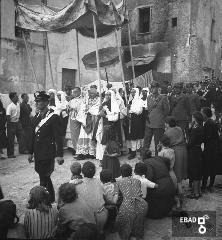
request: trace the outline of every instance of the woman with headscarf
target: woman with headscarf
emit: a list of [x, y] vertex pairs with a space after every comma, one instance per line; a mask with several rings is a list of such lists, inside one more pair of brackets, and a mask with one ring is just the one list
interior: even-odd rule
[[[119, 91], [115, 91], [115, 94], [117, 102], [119, 106], [120, 113], [119, 114], [119, 128], [118, 130], [119, 138], [121, 141], [121, 151], [124, 147], [125, 139], [124, 127], [122, 126], [124, 126], [124, 122], [127, 116], [127, 108], [125, 104], [125, 102], [123, 98], [120, 94]], [[122, 153], [124, 151], [122, 151], [121, 152]]]
[[97, 128], [94, 133], [96, 140], [97, 144], [96, 153], [96, 159], [100, 160], [100, 162], [103, 158], [104, 153], [106, 146], [107, 145], [109, 141], [116, 141], [118, 140], [117, 133], [117, 127], [116, 122], [118, 121], [120, 112], [118, 103], [117, 103], [114, 91], [110, 90], [108, 90], [105, 94], [105, 98], [103, 103], [100, 109], [99, 116], [100, 116], [97, 123], [98, 124]]
[[68, 123], [68, 117], [69, 117], [67, 112], [68, 110], [68, 103], [66, 99], [66, 95], [65, 92], [61, 91], [58, 91], [57, 94], [58, 101], [57, 99], [56, 104], [56, 109], [59, 111], [61, 111], [60, 114], [62, 121], [62, 125], [63, 131], [62, 129], [63, 136], [64, 146], [66, 145], [65, 142], [66, 131]]
[[[120, 154], [120, 149], [122, 146], [121, 125], [120, 124], [120, 112], [119, 105], [117, 101], [115, 93], [113, 90], [110, 90], [106, 92], [104, 102], [102, 106], [103, 108], [100, 113], [103, 119], [103, 126], [101, 143], [99, 141], [98, 146], [101, 144], [101, 146], [102, 151], [100, 152], [102, 159], [102, 168], [105, 169], [110, 169], [112, 173], [113, 178], [121, 177], [120, 176], [120, 165], [118, 157]], [[102, 150], [105, 148], [105, 151]]]
[[137, 88], [133, 88], [131, 92], [132, 99], [129, 103], [129, 127], [127, 143], [128, 147], [130, 150], [130, 156], [128, 157], [129, 161], [130, 159], [134, 159], [136, 156], [136, 151], [140, 149], [141, 145], [141, 139], [143, 139], [144, 132], [143, 131], [143, 114], [142, 116], [143, 108], [143, 103], [140, 97], [139, 96], [139, 89]]
[[56, 92], [56, 90], [54, 89], [49, 89], [48, 91], [49, 97], [50, 95], [49, 102], [49, 108], [55, 110], [57, 97]]

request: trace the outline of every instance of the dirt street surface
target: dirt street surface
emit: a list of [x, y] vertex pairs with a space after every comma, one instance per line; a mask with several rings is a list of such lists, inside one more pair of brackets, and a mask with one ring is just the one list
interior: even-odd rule
[[[18, 212], [21, 222], [23, 221], [25, 208], [30, 189], [34, 186], [39, 184], [39, 180], [38, 176], [34, 170], [34, 164], [28, 164], [27, 155], [20, 155], [15, 159], [0, 160], [0, 183], [4, 192], [5, 198], [14, 200], [13, 201], [17, 204]], [[216, 211], [217, 216], [217, 238], [211, 238], [214, 239], [222, 240], [222, 189], [216, 187], [214, 193], [205, 193], [202, 198], [198, 200], [192, 200], [185, 198], [185, 210], [193, 210], [198, 211], [209, 210]], [[172, 230], [171, 226], [172, 222], [170, 217], [159, 220], [153, 220], [147, 219], [145, 226], [145, 235], [144, 239], [155, 240], [161, 239], [165, 240], [172, 239], [211, 239], [209, 238], [172, 238]], [[71, 175], [70, 172], [70, 164], [74, 161], [73, 157], [67, 154], [65, 157], [65, 162], [61, 167], [56, 164], [55, 169], [52, 175], [52, 179], [56, 192], [61, 184], [70, 180]], [[134, 167], [139, 160], [138, 158], [128, 161], [126, 155], [120, 159], [121, 164], [127, 162]], [[99, 166], [99, 161], [93, 160], [97, 167], [96, 177], [98, 177], [101, 170]], [[222, 178], [220, 175], [216, 180], [216, 184], [222, 184]], [[184, 184], [185, 193], [188, 194], [187, 181]], [[107, 239], [117, 239], [114, 237], [108, 236]], [[81, 161], [83, 164], [85, 161]]]

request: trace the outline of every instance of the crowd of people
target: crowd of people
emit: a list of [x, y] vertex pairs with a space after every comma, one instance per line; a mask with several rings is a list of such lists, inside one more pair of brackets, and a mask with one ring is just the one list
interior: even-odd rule
[[[215, 176], [222, 174], [221, 117], [222, 89], [219, 83], [203, 82], [184, 85], [180, 83], [162, 88], [158, 82], [152, 82], [148, 88], [141, 89], [139, 86], [127, 85], [126, 90], [113, 88], [111, 84], [107, 84], [107, 90], [99, 96], [97, 86], [93, 85], [84, 93], [78, 86], [73, 89], [67, 88], [65, 92], [52, 89], [47, 92], [35, 92], [36, 110], [36, 115], [32, 117], [27, 94], [21, 94], [22, 101], [21, 105], [16, 93], [10, 93], [11, 104], [5, 109], [0, 103], [0, 149], [7, 147], [8, 158], [14, 158], [14, 140], [16, 135], [20, 153], [28, 154], [28, 162], [34, 162], [36, 171], [39, 175], [40, 185], [31, 189], [28, 209], [25, 215], [24, 224], [27, 237], [33, 239], [53, 238], [92, 239], [103, 236], [107, 232], [118, 232], [120, 238], [126, 240], [132, 237], [143, 239], [145, 216], [158, 219], [169, 215], [172, 209], [183, 209], [184, 192], [183, 181], [189, 179], [190, 194], [185, 197], [197, 200], [205, 193], [214, 191]], [[55, 208], [51, 206], [55, 201], [55, 193], [50, 176], [54, 170], [55, 158], [59, 165], [64, 163], [63, 155], [64, 150], [70, 151], [75, 159], [70, 168], [72, 176], [69, 182], [63, 184], [59, 187], [57, 204]], [[139, 156], [140, 162], [136, 163], [134, 170], [129, 164], [120, 165], [119, 156], [127, 154], [129, 161]], [[100, 179], [95, 178], [96, 167], [93, 161], [88, 161], [81, 165], [81, 160], [91, 160], [98, 160], [102, 169], [100, 173]], [[154, 137], [155, 152], [150, 151], [151, 142]]]

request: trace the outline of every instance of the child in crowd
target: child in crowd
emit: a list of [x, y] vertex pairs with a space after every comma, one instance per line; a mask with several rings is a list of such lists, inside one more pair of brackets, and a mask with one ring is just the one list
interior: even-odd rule
[[106, 146], [106, 147], [102, 162], [102, 169], [108, 169], [110, 170], [112, 175], [112, 179], [113, 179], [117, 178], [121, 176], [120, 167], [120, 163], [118, 157], [119, 155], [120, 157], [120, 149], [116, 141], [110, 140], [109, 140]]
[[108, 218], [105, 227], [106, 228], [108, 227], [112, 229], [112, 228], [114, 225], [117, 214], [118, 208], [117, 210], [118, 193], [115, 187], [115, 185], [112, 181], [112, 173], [110, 170], [106, 169], [105, 169], [101, 171], [100, 175], [100, 179], [103, 185], [104, 194], [105, 206], [107, 208], [108, 212]]
[[30, 194], [30, 198], [28, 202], [28, 209], [25, 214], [24, 221], [24, 226], [27, 238], [32, 239], [48, 239], [53, 238], [56, 230], [56, 226], [58, 217], [58, 212], [56, 208], [52, 207], [50, 200], [50, 195], [48, 191], [44, 187], [40, 186], [36, 186], [31, 189]]
[[82, 183], [82, 178], [83, 178], [81, 174], [82, 168], [80, 163], [78, 162], [73, 162], [71, 166], [70, 165], [71, 174], [72, 174], [70, 182], [71, 183], [77, 184]]
[[134, 178], [140, 180], [141, 184], [142, 198], [145, 199], [147, 194], [147, 188], [157, 188], [158, 186], [158, 184], [156, 184], [153, 182], [149, 180], [145, 177], [147, 171], [147, 167], [144, 163], [140, 162], [138, 163], [136, 163], [134, 173], [135, 173]]
[[106, 203], [109, 204], [116, 204], [116, 203], [118, 199], [118, 195], [115, 191], [115, 186], [113, 182], [112, 181], [112, 174], [110, 170], [109, 169], [105, 169], [101, 171], [100, 175], [100, 179], [103, 185], [104, 193], [104, 198]]
[[160, 141], [160, 143], [158, 147], [160, 149], [158, 149], [159, 151], [158, 156], [164, 157], [170, 160], [170, 168], [169, 173], [173, 182], [175, 186], [176, 189], [177, 187], [177, 179], [174, 170], [173, 171], [175, 160], [175, 154], [173, 149], [171, 148], [170, 147], [170, 138], [168, 136], [164, 135], [163, 135]]

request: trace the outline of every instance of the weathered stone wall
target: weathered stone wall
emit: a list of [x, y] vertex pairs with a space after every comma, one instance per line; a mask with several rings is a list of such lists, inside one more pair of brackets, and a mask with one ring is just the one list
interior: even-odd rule
[[[189, 69], [190, 71], [190, 79], [193, 81], [197, 81], [203, 79], [204, 75], [205, 76], [213, 77], [212, 76], [220, 77], [220, 73], [221, 65], [220, 67], [221, 59], [221, 32], [222, 28], [221, 25], [222, 21], [221, 6], [222, 1], [214, 0], [192, 0], [191, 25], [192, 34], [193, 36], [191, 42], [190, 59], [189, 57], [190, 63]], [[212, 19], [214, 19], [215, 23], [212, 37], [212, 33]]]
[[[0, 93], [6, 93], [10, 91], [16, 91], [19, 93], [25, 92], [32, 93], [37, 89], [37, 86], [34, 79], [24, 42], [22, 38], [15, 38], [15, 21], [14, 0], [1, 0], [1, 33], [0, 72]], [[44, 89], [45, 83], [45, 54], [43, 34], [31, 32], [28, 41], [28, 46], [35, 70], [40, 88]], [[29, 0], [28, 3], [33, 4], [40, 3], [40, 0]]]
[[[180, 82], [189, 81], [189, 48], [188, 44], [189, 40], [190, 24], [190, 15], [191, 5], [190, 0], [180, 0], [176, 1], [169, 1], [168, 8], [169, 12], [168, 13], [168, 17], [167, 21], [168, 23], [167, 30], [165, 36], [165, 41], [169, 42], [169, 47], [171, 54], [171, 59], [172, 81], [175, 82]], [[177, 18], [177, 26], [175, 27], [172, 26], [172, 18]]]
[[[127, 8], [129, 11], [130, 24], [131, 34], [132, 44], [138, 44], [142, 43], [142, 44], [150, 42], [162, 42], [164, 39], [165, 33], [167, 26], [168, 3], [168, 0], [138, 0], [136, 1], [127, 1]], [[141, 7], [151, 7], [151, 21], [150, 25], [151, 25], [150, 31], [151, 32], [142, 34], [143, 33], [139, 33], [139, 8]], [[125, 27], [123, 32], [124, 34], [123, 45], [128, 45], [128, 42], [127, 27]]]
[[[170, 0], [166, 1], [150, 0], [146, 1], [142, 0], [136, 1], [128, 1], [127, 7], [129, 10], [132, 44], [135, 44], [151, 42], [158, 42], [165, 41], [169, 43], [169, 55], [161, 56], [157, 60], [157, 71], [162, 72], [172, 72], [172, 82], [185, 82], [198, 81], [202, 80], [205, 75], [211, 76], [213, 71], [216, 77], [220, 77], [221, 65], [221, 32], [222, 28], [221, 25], [222, 19], [221, 8], [222, 0]], [[151, 23], [151, 29], [150, 33], [142, 34], [138, 33], [139, 26], [138, 15], [138, 7], [142, 7], [144, 6], [151, 6], [152, 10]], [[124, 27], [122, 34], [122, 45], [128, 45], [128, 40], [127, 27]], [[212, 19], [215, 19], [214, 41], [211, 40], [211, 27]], [[177, 26], [173, 27], [172, 24], [172, 18], [177, 18]]]
[[[132, 45], [152, 43], [159, 42], [164, 42], [165, 40], [164, 38], [166, 33], [168, 22], [167, 23], [168, 15], [168, 0], [141, 0], [135, 1], [127, 1], [127, 7], [129, 14], [130, 23], [129, 24], [130, 28]], [[154, 70], [158, 70], [158, 71], [163, 73], [167, 73], [171, 72], [170, 55], [167, 53], [158, 52], [158, 56], [155, 60], [154, 64], [147, 66], [139, 67], [135, 67], [136, 76], [141, 75], [141, 71], [138, 69], [143, 69], [142, 74], [143, 73], [151, 69], [149, 68], [155, 66]], [[139, 33], [139, 9], [144, 7], [151, 7], [150, 26], [150, 32], [146, 33]], [[122, 45], [127, 46], [129, 45], [128, 36], [128, 29], [127, 25], [122, 28]], [[130, 66], [129, 68], [125, 68], [125, 74], [129, 76], [128, 78], [132, 78], [132, 71]]]

